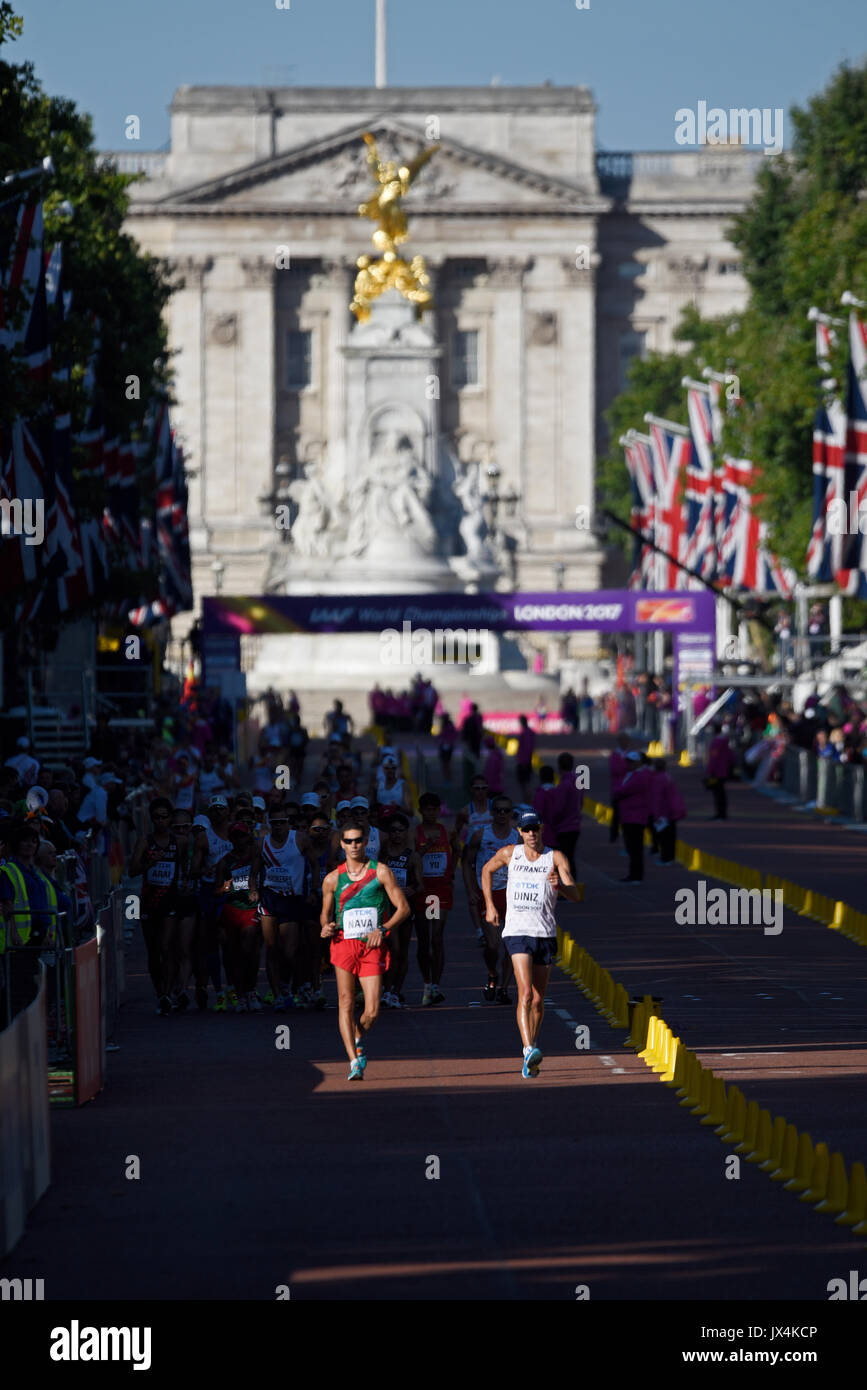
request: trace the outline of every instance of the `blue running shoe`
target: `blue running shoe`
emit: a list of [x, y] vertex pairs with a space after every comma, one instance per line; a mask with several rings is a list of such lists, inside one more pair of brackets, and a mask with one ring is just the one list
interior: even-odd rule
[[364, 1079], [364, 1060], [358, 1057], [352, 1062], [348, 1078], [349, 1081]]
[[525, 1052], [524, 1061], [522, 1069], [522, 1076], [526, 1078], [534, 1078], [538, 1076], [539, 1072], [539, 1067], [543, 1059], [543, 1055], [538, 1047], [532, 1047]]

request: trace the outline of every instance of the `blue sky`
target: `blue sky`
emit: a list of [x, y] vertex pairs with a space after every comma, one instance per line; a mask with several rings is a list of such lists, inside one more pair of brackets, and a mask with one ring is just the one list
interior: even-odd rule
[[[841, 61], [861, 61], [867, 52], [867, 7], [864, 0], [594, 0], [582, 11], [570, 0], [388, 0], [389, 85], [515, 85], [544, 83], [589, 85], [597, 102], [597, 145], [606, 149], [674, 149], [675, 110], [706, 100], [709, 106], [791, 108], [822, 88]], [[290, 9], [277, 9], [275, 0], [17, 0], [25, 23], [23, 39], [4, 48], [6, 61], [32, 61], [46, 90], [71, 97], [93, 116], [98, 148], [126, 148], [123, 119], [133, 113], [141, 119], [141, 150], [160, 149], [170, 138], [168, 107], [176, 87], [185, 84], [373, 86], [375, 0], [289, 0]]]

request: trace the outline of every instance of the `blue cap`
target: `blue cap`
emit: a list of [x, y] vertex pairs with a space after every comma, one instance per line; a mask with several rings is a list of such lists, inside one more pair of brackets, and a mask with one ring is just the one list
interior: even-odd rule
[[518, 824], [518, 828], [523, 829], [529, 829], [534, 827], [541, 826], [541, 821], [539, 816], [534, 810], [526, 811], [519, 817]]

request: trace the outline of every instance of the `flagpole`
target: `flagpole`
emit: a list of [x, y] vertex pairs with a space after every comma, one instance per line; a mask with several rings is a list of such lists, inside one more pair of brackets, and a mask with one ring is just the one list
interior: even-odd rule
[[385, 88], [387, 84], [387, 34], [386, 11], [386, 0], [376, 0], [376, 39], [375, 62], [375, 88]]

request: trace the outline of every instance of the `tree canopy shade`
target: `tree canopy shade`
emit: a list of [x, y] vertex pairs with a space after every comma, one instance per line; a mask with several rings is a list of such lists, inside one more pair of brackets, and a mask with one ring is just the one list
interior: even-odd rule
[[[815, 326], [806, 319], [811, 305], [845, 319], [839, 300], [844, 289], [867, 300], [867, 64], [840, 67], [824, 91], [790, 114], [792, 149], [762, 164], [753, 200], [727, 231], [732, 244], [741, 252], [750, 301], [742, 312], [704, 321], [692, 305], [685, 311], [675, 335], [683, 346], [683, 353], [653, 354], [632, 363], [628, 387], [605, 412], [610, 441], [597, 470], [600, 499], [626, 517], [629, 509], [628, 478], [618, 438], [630, 428], [641, 430], [647, 410], [686, 424], [686, 393], [679, 387], [682, 375], [701, 376], [702, 367], [737, 374], [742, 405], [727, 421], [723, 447], [734, 456], [752, 459], [760, 471], [758, 514], [771, 525], [773, 549], [803, 576], [812, 515], [812, 432], [814, 412], [821, 397], [821, 375], [816, 365]], [[838, 382], [845, 382], [846, 332], [841, 331], [832, 365]]]

